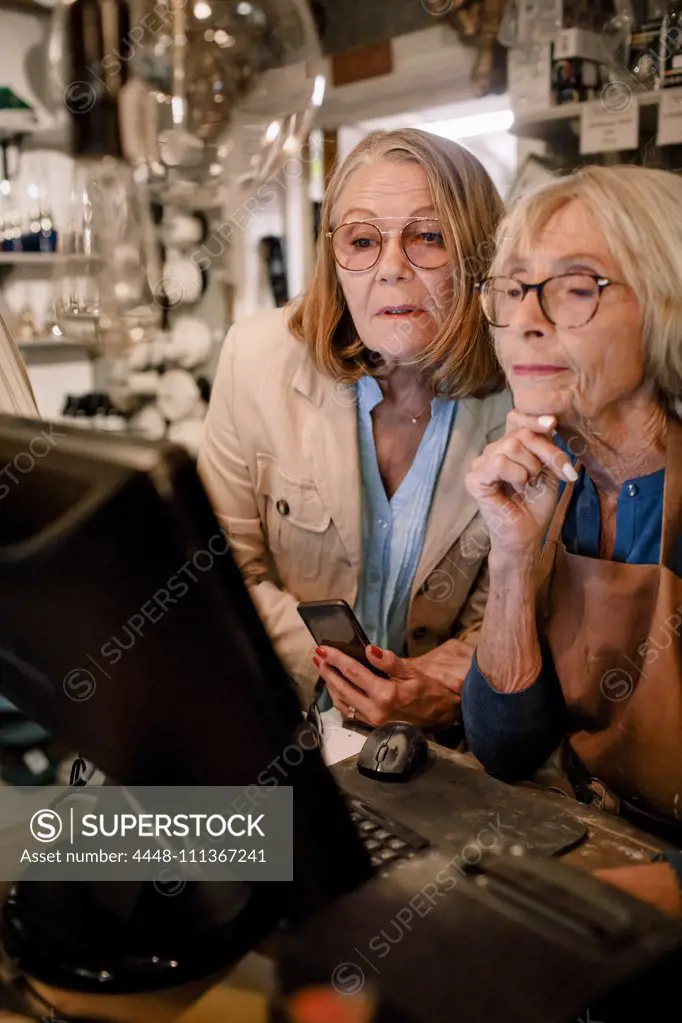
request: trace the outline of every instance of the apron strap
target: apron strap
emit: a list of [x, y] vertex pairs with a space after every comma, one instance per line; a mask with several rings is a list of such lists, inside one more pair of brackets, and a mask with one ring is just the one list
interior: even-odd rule
[[682, 423], [672, 414], [668, 419], [668, 432], [661, 543], [661, 563], [667, 567], [674, 564], [682, 519]]
[[[568, 510], [575, 488], [575, 481], [565, 485], [561, 498], [558, 503], [547, 531], [541, 557], [539, 569], [538, 584], [537, 609], [541, 613], [547, 612], [552, 570], [554, 563], [557, 545], [560, 541], [561, 534]], [[578, 460], [575, 466], [576, 472], [580, 474], [582, 464]]]
[[[546, 535], [545, 546], [558, 543], [560, 539], [562, 530], [575, 486], [575, 482], [570, 482], [565, 485], [561, 498], [558, 503]], [[579, 474], [581, 470], [581, 463], [577, 461], [575, 467], [576, 472]]]

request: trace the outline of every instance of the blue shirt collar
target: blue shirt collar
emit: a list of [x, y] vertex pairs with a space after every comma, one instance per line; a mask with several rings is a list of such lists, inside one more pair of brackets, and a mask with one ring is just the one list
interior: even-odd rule
[[[368, 375], [364, 375], [357, 381], [357, 394], [358, 404], [361, 410], [368, 414], [383, 400], [383, 393], [376, 379]], [[432, 410], [435, 408], [434, 401], [439, 402], [447, 401], [448, 400], [437, 396], [431, 401]]]
[[361, 410], [366, 413], [370, 413], [383, 399], [383, 393], [376, 379], [368, 375], [364, 375], [357, 381], [357, 388], [358, 402]]

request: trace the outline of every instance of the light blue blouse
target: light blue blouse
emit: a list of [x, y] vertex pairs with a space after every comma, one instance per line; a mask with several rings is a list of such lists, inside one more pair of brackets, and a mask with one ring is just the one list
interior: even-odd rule
[[357, 384], [357, 410], [362, 499], [362, 543], [363, 559], [355, 612], [371, 642], [401, 655], [405, 653], [407, 618], [412, 586], [422, 551], [430, 509], [456, 412], [456, 401], [439, 398], [432, 399], [431, 416], [410, 469], [391, 499], [387, 497], [379, 469], [372, 424], [371, 412], [384, 398], [375, 378], [364, 376]]

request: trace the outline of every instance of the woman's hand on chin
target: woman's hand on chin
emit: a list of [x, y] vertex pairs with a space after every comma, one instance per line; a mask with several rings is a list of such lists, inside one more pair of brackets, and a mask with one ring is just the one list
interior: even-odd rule
[[421, 669], [416, 663], [417, 659], [401, 659], [390, 651], [367, 646], [366, 653], [370, 663], [391, 676], [386, 680], [366, 668], [353, 658], [330, 647], [318, 648], [314, 662], [328, 689], [335, 706], [345, 718], [351, 718], [376, 727], [390, 721], [404, 721], [430, 728], [446, 727], [459, 720], [459, 698], [455, 695], [456, 683], [449, 688], [435, 675]]
[[476, 501], [491, 538], [491, 560], [497, 556], [517, 558], [538, 552], [541, 540], [548, 526], [555, 508], [559, 481], [568, 482], [575, 480], [577, 476], [570, 459], [550, 438], [557, 421], [554, 416], [531, 417], [514, 410], [507, 415], [507, 431], [504, 437], [490, 444], [472, 464], [465, 481], [467, 489]]

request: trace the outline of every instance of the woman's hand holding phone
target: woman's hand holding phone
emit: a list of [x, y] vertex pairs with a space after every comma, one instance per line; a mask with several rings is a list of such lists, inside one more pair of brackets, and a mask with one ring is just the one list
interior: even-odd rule
[[[313, 661], [329, 690], [333, 703], [343, 716], [377, 727], [389, 721], [399, 720], [431, 728], [446, 727], [456, 722], [459, 717], [458, 685], [456, 672], [462, 667], [461, 660], [452, 656], [458, 667], [451, 675], [449, 684], [445, 680], [444, 660], [432, 675], [427, 669], [429, 654], [413, 659], [401, 658], [389, 651], [368, 645], [365, 652], [368, 662], [374, 667], [387, 673], [389, 678], [381, 678], [351, 657], [333, 647], [317, 647]], [[474, 651], [469, 648], [469, 659]]]

